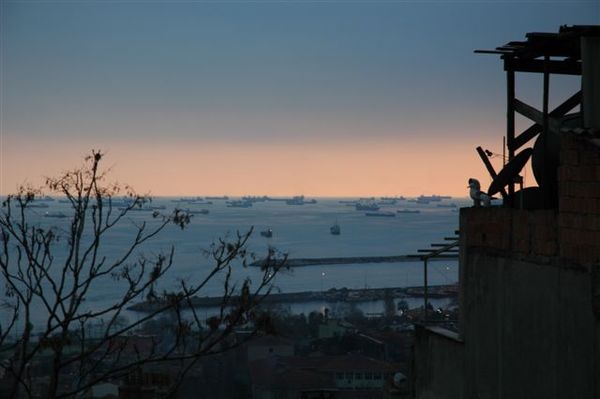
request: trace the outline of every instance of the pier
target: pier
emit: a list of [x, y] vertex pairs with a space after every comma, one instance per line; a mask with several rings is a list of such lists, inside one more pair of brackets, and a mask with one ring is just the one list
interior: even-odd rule
[[[333, 288], [326, 291], [307, 291], [291, 293], [271, 293], [262, 300], [262, 304], [286, 303], [320, 301], [331, 303], [340, 302], [365, 302], [370, 301], [383, 300], [386, 295], [390, 295], [394, 298], [423, 297], [424, 293], [424, 287], [401, 287], [379, 288], [352, 289], [344, 288], [339, 289]], [[457, 284], [447, 285], [429, 286], [428, 296], [438, 298], [456, 297], [458, 294], [458, 288]], [[221, 305], [223, 297], [196, 297], [191, 298], [191, 306], [196, 307], [217, 307]], [[144, 301], [127, 308], [130, 310], [142, 312], [151, 312], [159, 309], [165, 305], [160, 301], [150, 302]], [[238, 297], [231, 297], [231, 303], [235, 303]], [[190, 307], [188, 303], [183, 303], [182, 307]]]
[[[410, 262], [421, 261], [413, 255], [397, 255], [395, 256], [372, 256], [350, 257], [309, 258], [293, 258], [285, 260], [285, 265], [289, 267], [299, 267], [320, 265], [353, 264], [382, 263]], [[450, 260], [457, 260], [458, 256], [454, 254], [448, 254], [446, 255], [439, 255], [438, 257], [430, 259], [433, 261]], [[251, 263], [250, 266], [257, 267], [261, 267], [265, 265], [266, 260], [262, 259]], [[278, 259], [273, 261], [280, 262], [284, 260]]]

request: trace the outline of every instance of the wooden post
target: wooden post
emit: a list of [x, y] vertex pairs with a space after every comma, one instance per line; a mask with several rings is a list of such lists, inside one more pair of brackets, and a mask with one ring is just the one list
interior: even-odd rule
[[[515, 71], [509, 67], [507, 70], [507, 133], [506, 135], [508, 151], [508, 161], [512, 160], [514, 156], [515, 124], [515, 111], [514, 107], [515, 93]], [[508, 186], [509, 206], [513, 206], [512, 201], [514, 197], [514, 183], [510, 182]], [[513, 59], [509, 58], [504, 61], [510, 61]]]
[[[478, 146], [476, 149], [485, 166], [489, 173], [493, 180], [494, 179], [495, 179], [497, 175], [487, 156], [481, 146]], [[503, 187], [501, 191], [500, 192], [503, 198], [505, 199], [507, 195], [507, 194], [504, 188]]]
[[[545, 140], [543, 141], [544, 147], [544, 154], [547, 154], [548, 150], [548, 144], [550, 133], [548, 132], [549, 124], [549, 79], [550, 75], [548, 69], [549, 56], [545, 55], [544, 60], [543, 83], [543, 127], [542, 134]], [[542, 196], [542, 204], [544, 208], [547, 202], [549, 194], [547, 188]], [[543, 169], [546, 169], [546, 162], [542, 162]], [[545, 175], [545, 170], [542, 170], [542, 175]]]

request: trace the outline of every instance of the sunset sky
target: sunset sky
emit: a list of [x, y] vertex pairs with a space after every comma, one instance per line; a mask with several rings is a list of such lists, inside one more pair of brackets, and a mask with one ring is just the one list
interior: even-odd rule
[[[1, 1], [1, 136], [0, 193], [8, 194], [24, 181], [39, 185], [44, 177], [78, 165], [91, 148], [104, 150], [115, 179], [156, 195], [279, 195], [342, 196], [444, 194], [467, 196], [466, 181], [473, 176], [488, 184], [488, 176], [474, 149], [479, 145], [499, 153], [505, 128], [505, 76], [498, 56], [472, 54], [474, 49], [491, 49], [512, 40], [524, 40], [526, 31], [556, 32], [562, 24], [600, 24], [600, 1], [142, 1]], [[541, 78], [518, 75], [518, 97], [535, 105], [541, 101]], [[578, 89], [578, 78], [552, 78], [551, 105], [556, 105]]]

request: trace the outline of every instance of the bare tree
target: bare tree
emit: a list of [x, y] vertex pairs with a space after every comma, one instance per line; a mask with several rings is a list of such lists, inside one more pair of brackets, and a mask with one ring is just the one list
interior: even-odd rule
[[[151, 256], [143, 254], [143, 245], [173, 224], [183, 229], [190, 221], [190, 215], [178, 209], [169, 214], [151, 211], [149, 220], [138, 224], [126, 215], [150, 204], [151, 198], [137, 194], [129, 187], [107, 182], [107, 175], [100, 167], [103, 154], [92, 150], [83, 167], [46, 180], [45, 190], [63, 195], [72, 209], [67, 231], [32, 223], [31, 209], [43, 191], [24, 187], [3, 201], [0, 213], [0, 274], [5, 295], [2, 301], [0, 328], [0, 354], [5, 375], [11, 382], [10, 397], [68, 397], [84, 393], [96, 384], [122, 377], [144, 365], [167, 363], [179, 370], [176, 381], [202, 356], [230, 349], [236, 342], [230, 339], [236, 327], [246, 325], [254, 332], [261, 328], [257, 306], [270, 291], [274, 277], [285, 261], [275, 259], [275, 252], [270, 249], [259, 282], [247, 279], [237, 285], [232, 277], [233, 267], [245, 265], [252, 256], [245, 247], [252, 231], [219, 240], [206, 251], [214, 265], [200, 281], [180, 281], [175, 291], [158, 294], [156, 286], [173, 266], [174, 249]], [[218, 313], [207, 322], [197, 312], [193, 305], [197, 295], [217, 274], [224, 277], [223, 294]], [[134, 334], [146, 323], [162, 315], [168, 315], [171, 324], [165, 334], [151, 337], [143, 349], [135, 345]], [[86, 301], [91, 294], [98, 294], [99, 284], [108, 280], [123, 288], [111, 304], [91, 310]], [[122, 244], [118, 254], [105, 249], [105, 242], [115, 227], [131, 222], [133, 230], [128, 242]], [[145, 299], [148, 311], [135, 321], [130, 321], [122, 316], [126, 308]], [[35, 386], [34, 379], [42, 371], [43, 390]], [[43, 323], [33, 323], [35, 312], [43, 314]], [[88, 336], [92, 324], [99, 333]]]

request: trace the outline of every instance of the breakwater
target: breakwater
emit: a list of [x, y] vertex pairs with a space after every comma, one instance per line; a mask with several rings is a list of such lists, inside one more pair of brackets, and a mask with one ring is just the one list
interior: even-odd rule
[[[420, 287], [367, 288], [364, 289], [332, 288], [326, 291], [309, 291], [290, 293], [272, 293], [262, 299], [262, 303], [267, 304], [300, 302], [321, 301], [330, 303], [341, 302], [361, 302], [382, 300], [388, 295], [394, 298], [421, 297], [424, 295], [424, 289]], [[458, 287], [455, 283], [451, 285], [437, 285], [428, 287], [428, 296], [431, 298], [439, 298], [456, 297], [458, 294]], [[192, 307], [216, 307], [221, 305], [222, 301], [222, 297], [196, 297], [192, 298], [190, 302]], [[165, 305], [159, 301], [152, 302], [141, 302], [128, 308], [130, 310], [142, 312], [149, 312], [157, 310]], [[233, 304], [238, 298], [233, 296], [231, 300]], [[190, 304], [184, 303], [183, 307], [189, 307]]]
[[[395, 256], [374, 256], [352, 257], [306, 258], [290, 258], [285, 261], [285, 265], [289, 267], [298, 267], [320, 265], [353, 264], [380, 263], [411, 262], [420, 261], [419, 256], [411, 255], [399, 255]], [[438, 261], [452, 259], [458, 259], [458, 255], [448, 254], [441, 254], [428, 260], [431, 261]], [[251, 263], [250, 266], [261, 267], [265, 265], [266, 260], [262, 259]], [[277, 262], [281, 262], [283, 260], [277, 260]]]

